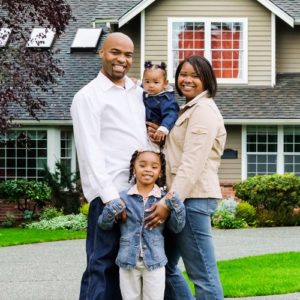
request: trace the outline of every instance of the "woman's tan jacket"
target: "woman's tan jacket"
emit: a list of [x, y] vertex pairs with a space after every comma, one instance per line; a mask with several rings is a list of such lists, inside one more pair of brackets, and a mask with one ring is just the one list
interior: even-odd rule
[[181, 199], [192, 198], [222, 198], [218, 175], [218, 170], [226, 139], [226, 133], [223, 118], [213, 99], [208, 97], [207, 92], [205, 91], [186, 104], [181, 109], [181, 113], [173, 128], [167, 138], [164, 150], [166, 157], [167, 164], [166, 168], [167, 184], [169, 190], [177, 192]]

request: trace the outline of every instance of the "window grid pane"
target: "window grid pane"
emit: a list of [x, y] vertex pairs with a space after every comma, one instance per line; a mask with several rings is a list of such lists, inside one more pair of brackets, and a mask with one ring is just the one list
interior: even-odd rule
[[284, 129], [284, 172], [292, 172], [299, 176], [300, 174], [300, 127], [292, 126], [286, 126]]
[[72, 131], [61, 131], [61, 143], [60, 141], [61, 147], [61, 163], [66, 165], [65, 166], [70, 170], [71, 170], [72, 150]]
[[1, 164], [0, 173], [0, 180], [23, 178], [28, 179], [41, 179], [40, 171], [42, 171], [47, 161], [47, 131], [35, 130], [16, 130], [1, 136], [0, 141], [0, 160]]
[[247, 176], [249, 177], [257, 175], [272, 174], [276, 173], [277, 165], [277, 128], [274, 126], [263, 127], [261, 126], [248, 126], [247, 129]]
[[212, 64], [217, 78], [242, 78], [243, 52], [243, 29], [242, 23], [230, 22], [212, 22], [211, 27], [211, 48]]

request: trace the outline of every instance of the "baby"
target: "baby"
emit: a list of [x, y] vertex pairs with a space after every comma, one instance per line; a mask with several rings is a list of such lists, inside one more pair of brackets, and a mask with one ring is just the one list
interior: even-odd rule
[[143, 95], [143, 99], [146, 110], [146, 121], [152, 122], [160, 125], [157, 130], [154, 136], [154, 141], [159, 143], [163, 141], [170, 131], [174, 125], [178, 117], [179, 107], [174, 94], [173, 88], [168, 84], [166, 68], [166, 64], [162, 62], [160, 65], [153, 65], [151, 61], [146, 61], [144, 65], [145, 69], [144, 68], [143, 78], [142, 82], [144, 91]]

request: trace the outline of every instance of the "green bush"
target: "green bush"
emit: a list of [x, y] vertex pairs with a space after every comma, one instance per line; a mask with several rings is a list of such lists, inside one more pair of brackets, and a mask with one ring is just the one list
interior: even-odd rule
[[17, 205], [19, 210], [26, 214], [26, 211], [30, 211], [34, 214], [37, 207], [42, 208], [51, 198], [51, 190], [49, 186], [44, 182], [32, 181], [28, 181], [24, 179], [18, 179], [14, 180], [8, 180], [0, 183], [0, 197], [4, 199], [4, 201], [18, 204]]
[[288, 173], [283, 175], [278, 174], [268, 175], [260, 175], [252, 177], [240, 182], [234, 186], [236, 192], [236, 196], [243, 200], [247, 201], [252, 205], [257, 208], [261, 208], [274, 211], [278, 209], [292, 210], [296, 207], [300, 206], [300, 178], [292, 173]]
[[212, 216], [212, 223], [214, 227], [222, 229], [231, 229], [244, 228], [248, 227], [247, 223], [243, 219], [239, 218], [236, 217], [236, 209], [238, 205], [238, 203], [233, 199], [224, 199], [220, 202], [219, 202], [218, 206], [215, 212]]
[[38, 222], [30, 223], [32, 224], [27, 225], [27, 228], [39, 229], [54, 230], [58, 229], [71, 230], [85, 230], [87, 226], [87, 221], [86, 217], [82, 214], [76, 214], [78, 215], [71, 214], [69, 215], [65, 215], [56, 217], [49, 220], [42, 220]]
[[266, 226], [268, 224], [271, 226], [292, 225], [290, 221], [297, 222], [293, 225], [296, 225], [298, 221], [292, 218], [294, 208], [300, 206], [300, 177], [299, 177], [292, 173], [287, 173], [283, 175], [278, 174], [268, 175], [260, 175], [252, 177], [240, 182], [234, 186], [236, 192], [236, 196], [243, 200], [248, 202], [256, 208], [258, 225]]
[[221, 210], [215, 212], [212, 217], [213, 226], [220, 229], [232, 229], [247, 228], [248, 226], [246, 222], [242, 219], [236, 218], [235, 214], [225, 210]]
[[88, 215], [89, 207], [89, 204], [88, 203], [84, 203], [80, 208], [80, 213], [84, 214], [87, 218]]
[[59, 209], [63, 210], [64, 214], [76, 214], [79, 212], [80, 202], [80, 194], [78, 190], [79, 172], [71, 172], [70, 168], [66, 164], [62, 162], [56, 162], [54, 172], [52, 173], [47, 166], [44, 169], [43, 176], [44, 180], [51, 188], [53, 192], [52, 205]]
[[256, 209], [250, 204], [247, 202], [243, 201], [239, 203], [236, 208], [236, 217], [244, 220], [249, 225], [254, 225], [256, 220]]
[[15, 223], [16, 219], [16, 217], [13, 213], [9, 212], [8, 211], [5, 215], [5, 217], [1, 224], [1, 226], [6, 228], [13, 227]]
[[49, 220], [59, 216], [62, 216], [63, 214], [63, 212], [62, 211], [57, 209], [54, 207], [48, 207], [44, 209], [43, 210], [40, 215], [40, 220]]

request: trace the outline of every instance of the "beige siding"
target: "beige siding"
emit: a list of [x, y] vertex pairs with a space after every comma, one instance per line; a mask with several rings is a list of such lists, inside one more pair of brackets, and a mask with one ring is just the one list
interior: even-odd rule
[[167, 49], [168, 37], [168, 17], [225, 17], [248, 18], [248, 79], [249, 85], [271, 85], [271, 13], [264, 7], [254, 0], [217, 0], [213, 1], [191, 0], [184, 1], [174, 0], [161, 0], [155, 2], [146, 9], [145, 55], [145, 58], [155, 61], [167, 61], [168, 57]]
[[241, 126], [228, 125], [227, 127], [226, 125], [227, 135], [227, 139], [225, 147], [225, 149], [230, 149], [237, 150], [238, 152], [238, 158], [236, 159], [222, 159], [221, 164], [219, 171], [219, 177], [221, 182], [236, 182], [240, 180], [241, 180]]
[[139, 15], [134, 18], [131, 21], [121, 28], [121, 31], [131, 37], [134, 43], [134, 50], [133, 63], [129, 73], [128, 72], [128, 76], [136, 78], [140, 78], [140, 63], [141, 59], [140, 46], [140, 15]]
[[277, 30], [276, 53], [276, 62], [277, 60], [276, 68], [278, 73], [300, 73], [300, 26], [296, 26], [293, 28], [281, 21], [277, 19]]

